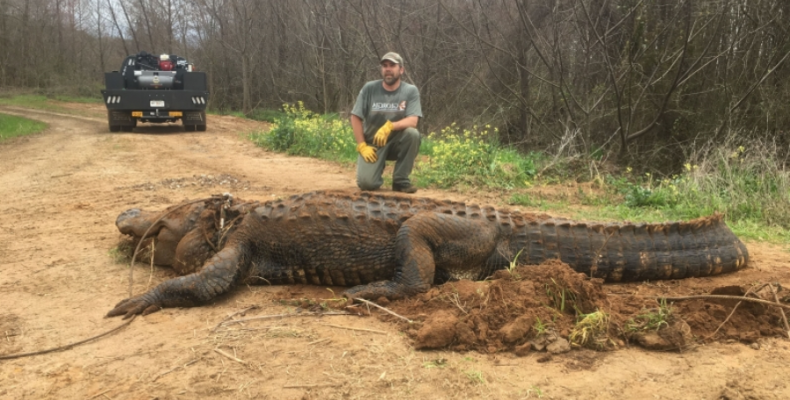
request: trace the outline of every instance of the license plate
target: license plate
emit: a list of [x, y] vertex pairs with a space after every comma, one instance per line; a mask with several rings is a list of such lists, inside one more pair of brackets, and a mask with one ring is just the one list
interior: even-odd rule
[[150, 107], [163, 107], [165, 106], [165, 102], [162, 100], [151, 100], [150, 103]]

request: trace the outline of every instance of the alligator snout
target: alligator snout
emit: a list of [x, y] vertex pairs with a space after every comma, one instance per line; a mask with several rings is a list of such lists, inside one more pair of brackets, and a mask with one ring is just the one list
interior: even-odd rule
[[142, 212], [139, 208], [134, 208], [125, 211], [118, 216], [116, 220], [116, 225], [121, 233], [130, 235], [141, 236], [150, 225], [150, 221], [145, 218], [141, 218]]

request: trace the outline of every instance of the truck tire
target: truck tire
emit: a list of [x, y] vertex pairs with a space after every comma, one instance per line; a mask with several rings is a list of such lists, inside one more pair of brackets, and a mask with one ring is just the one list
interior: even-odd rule
[[137, 125], [137, 121], [139, 121], [135, 118], [132, 118], [131, 121], [131, 125], [123, 125], [121, 126], [121, 130], [124, 132], [133, 132], [133, 130]]
[[189, 132], [194, 131], [206, 131], [206, 114], [204, 110], [198, 111], [189, 111], [185, 112], [182, 121], [184, 125], [185, 131]]
[[108, 110], [108, 123], [110, 132], [121, 132], [119, 131], [131, 132], [137, 124], [137, 119], [132, 117], [130, 111], [114, 110]]

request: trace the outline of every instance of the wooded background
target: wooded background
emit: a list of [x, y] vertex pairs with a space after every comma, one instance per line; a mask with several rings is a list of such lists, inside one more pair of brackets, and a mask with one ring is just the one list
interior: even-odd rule
[[467, 126], [477, 123], [500, 127], [500, 141], [523, 149], [601, 157], [621, 162], [656, 163], [667, 170], [678, 169], [697, 144], [733, 138], [766, 140], [787, 152], [789, 111], [790, 1], [784, 0], [388, 0], [0, 0], [0, 87], [21, 87], [96, 96], [103, 85], [103, 72], [118, 69], [124, 57], [141, 51], [182, 55], [210, 76], [211, 109], [246, 111], [258, 108], [280, 108], [284, 102], [303, 101], [308, 108], [321, 113], [348, 112], [365, 80], [378, 79], [378, 58], [389, 50], [403, 55], [408, 79], [420, 89], [424, 115], [420, 129], [427, 133], [455, 122]]

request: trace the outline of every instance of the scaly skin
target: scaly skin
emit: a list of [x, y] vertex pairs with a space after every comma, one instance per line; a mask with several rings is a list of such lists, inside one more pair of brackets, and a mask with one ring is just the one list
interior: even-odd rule
[[[227, 242], [209, 246], [220, 234], [215, 225], [218, 204], [197, 204], [170, 219], [156, 234], [169, 242], [166, 246], [156, 244], [155, 259], [188, 275], [166, 281], [147, 293], [119, 303], [107, 316], [145, 314], [163, 307], [192, 306], [208, 302], [242, 283], [309, 283], [325, 285], [354, 286], [343, 293], [348, 298], [376, 299], [380, 297], [395, 299], [427, 291], [432, 284], [454, 279], [482, 279], [507, 266], [518, 255], [518, 263], [535, 264], [558, 257], [577, 271], [612, 282], [654, 279], [673, 279], [721, 274], [745, 267], [748, 261], [748, 250], [725, 225], [720, 215], [683, 222], [660, 224], [606, 224], [578, 222], [460, 203], [399, 195], [366, 193], [351, 195], [335, 192], [313, 192], [263, 204], [238, 202], [227, 212], [244, 218], [228, 232], [224, 232]], [[119, 217], [117, 223], [122, 232], [138, 236], [160, 216], [130, 209]], [[160, 246], [166, 252], [175, 247], [174, 257], [159, 256]], [[186, 266], [204, 265], [199, 271]]]

